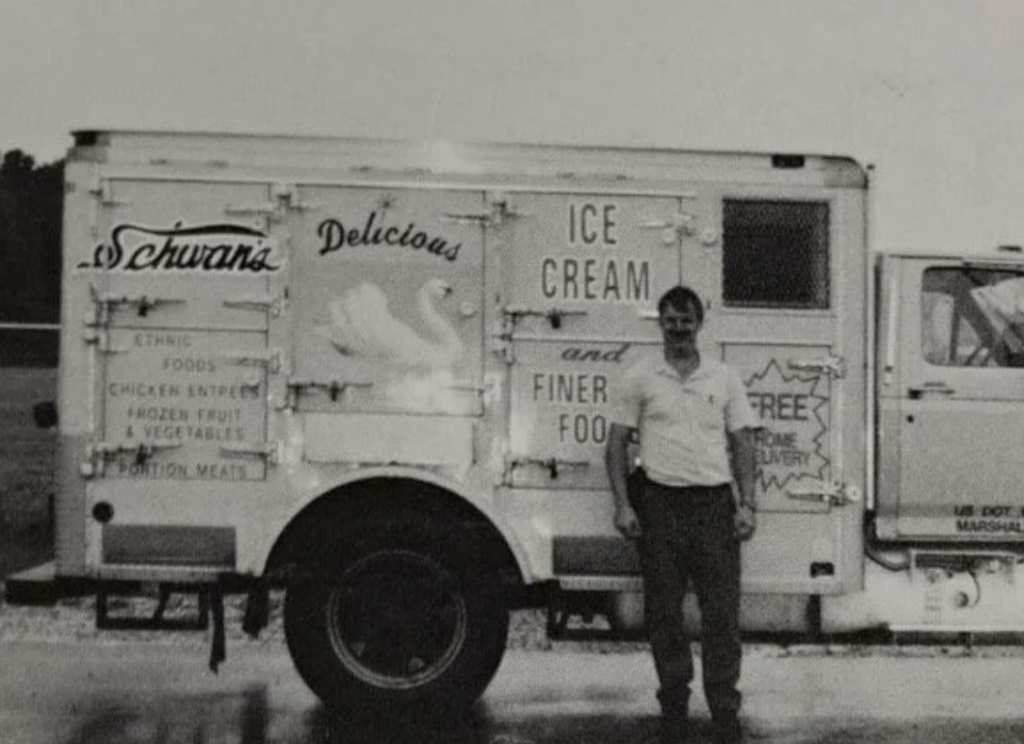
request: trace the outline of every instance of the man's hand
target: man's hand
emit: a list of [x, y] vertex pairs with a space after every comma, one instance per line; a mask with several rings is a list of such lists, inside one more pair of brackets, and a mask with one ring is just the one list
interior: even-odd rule
[[750, 539], [754, 534], [756, 527], [756, 515], [752, 506], [745, 504], [741, 504], [738, 508], [734, 517], [734, 523], [736, 535], [740, 541], [745, 541]]
[[640, 524], [634, 509], [630, 506], [626, 505], [622, 505], [616, 509], [614, 522], [615, 526], [622, 535], [630, 539], [635, 539], [639, 537], [641, 533]]
[[606, 466], [615, 504], [614, 525], [619, 532], [631, 540], [640, 536], [640, 527], [636, 513], [629, 502], [628, 491], [628, 457], [629, 443], [632, 438], [634, 429], [614, 422], [609, 429], [606, 450]]

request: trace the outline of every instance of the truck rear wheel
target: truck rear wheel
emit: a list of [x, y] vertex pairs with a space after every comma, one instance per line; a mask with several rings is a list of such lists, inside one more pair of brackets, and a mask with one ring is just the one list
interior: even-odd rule
[[347, 546], [336, 567], [319, 581], [298, 583], [287, 589], [284, 619], [287, 642], [296, 667], [310, 688], [332, 709], [404, 709], [427, 712], [468, 706], [481, 694], [494, 675], [504, 653], [508, 628], [508, 611], [497, 570], [482, 567], [448, 530], [443, 534], [425, 524], [401, 526], [380, 524], [345, 530], [338, 543]]

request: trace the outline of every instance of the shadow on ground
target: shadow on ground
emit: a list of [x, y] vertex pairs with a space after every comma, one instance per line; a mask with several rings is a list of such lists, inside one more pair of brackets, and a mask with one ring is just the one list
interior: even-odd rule
[[[318, 705], [304, 712], [274, 710], [268, 703], [267, 686], [257, 685], [237, 693], [213, 693], [155, 699], [81, 701], [83, 722], [71, 731], [66, 744], [126, 744], [157, 743], [218, 744], [237, 741], [252, 744], [645, 744], [658, 742], [656, 717], [639, 715], [616, 716], [601, 714], [598, 709], [573, 714], [541, 715], [523, 711], [499, 719], [483, 703], [463, 716], [413, 721], [396, 716], [335, 715]], [[1024, 720], [999, 721], [949, 718], [926, 722], [820, 720], [810, 724], [775, 725], [770, 729], [751, 721], [746, 741], [786, 744], [960, 744], [966, 741], [1007, 744], [1024, 741]], [[711, 741], [709, 720], [697, 718], [690, 742], [700, 744]]]

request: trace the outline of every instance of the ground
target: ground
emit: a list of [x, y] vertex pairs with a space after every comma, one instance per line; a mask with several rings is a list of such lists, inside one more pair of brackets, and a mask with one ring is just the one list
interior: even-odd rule
[[[128, 639], [116, 636], [59, 636], [73, 630], [72, 615], [86, 620], [86, 613], [65, 608], [43, 632], [48, 638], [21, 639], [9, 623], [0, 633], [0, 738], [7, 744], [102, 744], [156, 742], [283, 744], [643, 744], [657, 741], [656, 679], [649, 654], [643, 650], [594, 653], [566, 643], [544, 651], [510, 650], [493, 682], [477, 705], [464, 715], [434, 720], [332, 716], [301, 683], [279, 639], [273, 633], [258, 642], [232, 638], [227, 662], [216, 675], [207, 670], [203, 635]], [[747, 645], [744, 654], [744, 721], [749, 741], [788, 744], [961, 744], [968, 742], [999, 744], [1024, 741], [1024, 677], [1020, 673], [1024, 652], [1020, 647], [936, 649]], [[710, 741], [708, 712], [698, 691], [693, 700], [694, 744]], [[0, 616], [21, 615], [27, 611], [7, 609]]]
[[52, 430], [42, 430], [35, 426], [32, 410], [34, 403], [56, 399], [56, 370], [49, 368], [8, 368], [0, 368], [0, 579], [10, 573], [49, 560], [52, 556], [52, 535], [50, 529], [49, 498], [54, 488], [53, 468], [57, 434]]
[[[654, 740], [657, 723], [654, 670], [645, 644], [550, 643], [545, 636], [541, 612], [515, 613], [505, 663], [478, 706], [462, 719], [428, 723], [340, 721], [328, 714], [299, 680], [286, 654], [280, 619], [280, 595], [273, 596], [271, 625], [256, 641], [241, 634], [241, 603], [232, 600], [227, 605], [228, 661], [215, 676], [205, 667], [210, 640], [205, 633], [148, 633], [95, 630], [92, 599], [63, 601], [53, 608], [0, 608], [0, 739], [11, 744], [147, 742], [323, 742], [419, 744], [638, 744]], [[745, 646], [743, 687], [749, 740], [790, 744], [884, 742], [888, 744], [950, 744], [970, 741], [999, 743], [1023, 741], [1024, 649], [1018, 641], [1000, 646], [931, 645], [927, 646], [751, 643]], [[0, 369], [0, 576], [48, 559], [52, 553], [48, 500], [53, 487], [52, 467], [56, 434], [33, 426], [32, 404], [55, 398], [54, 370], [20, 370]], [[708, 738], [707, 712], [695, 695], [696, 744]], [[136, 609], [148, 599], [115, 604], [114, 610]], [[174, 598], [170, 610], [188, 610], [188, 599]]]

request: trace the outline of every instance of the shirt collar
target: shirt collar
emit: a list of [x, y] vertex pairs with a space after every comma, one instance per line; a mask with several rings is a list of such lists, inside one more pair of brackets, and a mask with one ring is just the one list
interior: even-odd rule
[[681, 383], [686, 384], [704, 377], [709, 374], [709, 369], [708, 358], [703, 354], [701, 355], [700, 364], [685, 380], [681, 379], [677, 370], [666, 360], [663, 354], [656, 358], [654, 370], [655, 374], [660, 376], [664, 376]]

